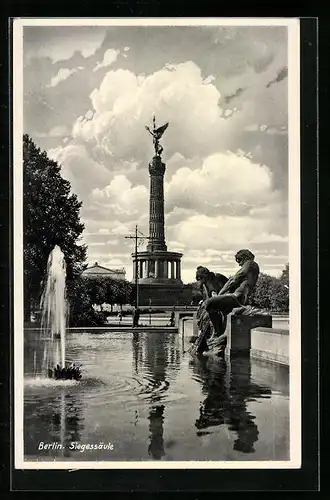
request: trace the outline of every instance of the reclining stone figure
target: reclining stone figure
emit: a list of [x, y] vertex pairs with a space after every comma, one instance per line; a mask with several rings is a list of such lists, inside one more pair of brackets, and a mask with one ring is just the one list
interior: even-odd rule
[[[204, 324], [206, 319], [207, 324], [205, 324], [204, 328], [210, 329], [211, 327], [208, 316], [204, 314], [203, 302], [207, 299], [218, 294], [228, 280], [227, 277], [219, 273], [214, 273], [207, 268], [203, 266], [198, 266], [196, 272], [196, 281], [199, 282], [201, 296], [204, 298], [199, 303], [196, 316], [198, 326], [200, 331], [202, 330], [202, 324]], [[195, 342], [198, 336], [193, 336], [190, 341]], [[205, 336], [207, 337], [211, 334], [210, 332]]]
[[199, 308], [197, 315], [197, 323], [200, 333], [193, 346], [191, 353], [200, 354], [211, 349], [218, 348], [219, 352], [224, 351], [227, 340], [225, 333], [228, 314], [236, 310], [240, 314], [252, 314], [246, 307], [248, 299], [252, 292], [256, 284], [259, 274], [259, 266], [254, 260], [254, 254], [245, 248], [237, 252], [235, 256], [235, 260], [241, 267], [236, 274], [225, 282], [221, 290], [211, 290], [204, 275], [198, 272], [198, 267], [196, 277], [208, 291], [208, 295]]

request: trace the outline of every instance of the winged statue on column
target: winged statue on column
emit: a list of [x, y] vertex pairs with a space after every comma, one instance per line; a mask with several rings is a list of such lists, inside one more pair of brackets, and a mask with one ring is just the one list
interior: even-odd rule
[[168, 122], [161, 126], [157, 128], [156, 127], [156, 120], [154, 115], [153, 118], [153, 130], [152, 130], [147, 126], [145, 126], [146, 130], [151, 134], [153, 138], [153, 142], [155, 150], [156, 155], [161, 156], [163, 149], [159, 142], [169, 124]]

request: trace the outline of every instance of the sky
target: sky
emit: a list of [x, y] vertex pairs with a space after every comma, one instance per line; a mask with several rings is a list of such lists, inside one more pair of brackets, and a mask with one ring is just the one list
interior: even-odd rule
[[278, 276], [288, 261], [288, 96], [287, 27], [280, 26], [24, 26], [23, 38], [24, 133], [29, 134], [37, 145], [62, 166], [62, 176], [70, 181], [72, 190], [82, 202], [81, 217], [86, 226], [81, 240], [88, 245], [88, 264], [98, 263], [109, 268], [125, 267], [128, 279], [132, 278], [133, 241], [124, 237], [134, 233], [135, 223], [143, 234], [148, 235], [149, 183], [148, 164], [153, 155], [152, 141], [144, 125], [152, 126], [153, 113], [158, 125], [170, 122], [161, 142], [164, 148], [162, 157], [166, 165], [164, 184], [165, 196], [165, 233], [168, 250], [182, 252], [182, 278], [184, 282], [194, 281], [196, 266], [203, 265], [215, 272], [231, 275], [238, 269], [233, 256], [241, 247], [253, 251], [262, 272]]

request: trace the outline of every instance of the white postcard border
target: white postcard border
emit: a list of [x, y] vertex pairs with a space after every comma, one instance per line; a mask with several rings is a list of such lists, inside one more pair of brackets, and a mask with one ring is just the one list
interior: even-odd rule
[[[88, 469], [278, 469], [300, 468], [302, 439], [301, 430], [301, 327], [300, 316], [301, 312], [300, 289], [300, 39], [299, 19], [293, 18], [131, 18], [92, 19], [62, 18], [16, 18], [13, 23], [13, 160], [14, 266], [14, 357], [14, 465], [16, 469], [67, 469], [71, 470]], [[253, 26], [288, 26], [288, 48], [289, 174], [289, 252], [290, 274], [290, 334], [289, 338], [290, 376], [290, 461], [147, 461], [62, 461], [57, 460], [52, 462], [24, 460], [23, 446], [24, 349], [23, 312], [24, 308], [23, 291], [23, 168], [22, 142], [23, 130], [23, 26], [79, 26], [89, 26]]]

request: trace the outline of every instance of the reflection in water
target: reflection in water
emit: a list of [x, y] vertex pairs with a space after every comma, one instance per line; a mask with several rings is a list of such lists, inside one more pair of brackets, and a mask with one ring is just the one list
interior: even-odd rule
[[202, 384], [202, 392], [207, 395], [199, 410], [200, 415], [194, 424], [198, 430], [197, 435], [204, 435], [208, 433], [205, 428], [227, 424], [231, 430], [236, 432], [237, 438], [234, 443], [234, 450], [246, 453], [251, 453], [255, 451], [254, 444], [258, 439], [259, 431], [254, 421], [256, 417], [250, 414], [247, 410], [246, 403], [254, 398], [268, 397], [271, 393], [270, 388], [257, 385], [251, 382], [251, 364], [249, 359], [241, 359], [237, 358], [229, 361], [221, 360], [213, 361], [209, 359], [192, 360], [190, 364], [194, 373], [198, 374]]
[[[238, 359], [226, 363], [209, 359], [194, 360], [182, 350], [181, 337], [175, 334], [143, 333], [125, 334], [121, 332], [98, 334], [68, 334], [67, 355], [82, 364], [85, 371], [82, 382], [52, 380], [39, 377], [42, 366], [39, 362], [44, 346], [39, 341], [39, 334], [26, 332], [25, 340], [24, 431], [24, 448], [27, 459], [96, 461], [137, 460], [252, 460], [287, 460], [289, 456], [289, 399], [287, 394], [288, 376], [269, 365], [265, 366], [252, 362], [252, 376], [249, 365]], [[70, 449], [70, 442], [77, 442], [81, 445], [88, 443], [115, 442], [115, 450], [84, 451]], [[57, 442], [64, 447], [46, 450], [38, 448], [40, 441], [47, 443]], [[202, 434], [210, 434], [202, 439]]]
[[[69, 388], [62, 388], [60, 394], [53, 398], [49, 398], [44, 402], [39, 400], [26, 403], [26, 408], [29, 407], [29, 412], [33, 412], [34, 426], [38, 434], [38, 455], [43, 456], [53, 456], [68, 457], [72, 454], [69, 449], [71, 442], [79, 442], [81, 439], [81, 433], [83, 429], [83, 407], [76, 394], [68, 393]], [[25, 453], [35, 455], [37, 451], [36, 448], [36, 443], [32, 436], [26, 431], [25, 448]], [[39, 445], [40, 442], [50, 444], [55, 443], [53, 448], [45, 449]], [[29, 424], [29, 420], [25, 418], [25, 424], [27, 428]]]
[[163, 434], [164, 434], [163, 424], [164, 422], [164, 413], [165, 405], [157, 405], [151, 407], [148, 418], [150, 423], [149, 425], [150, 439], [150, 443], [148, 447], [148, 452], [154, 460], [159, 460], [165, 455]]
[[61, 424], [62, 424], [61, 428], [65, 450], [65, 456], [70, 456], [69, 446], [71, 442], [79, 442], [81, 439], [81, 432], [83, 428], [82, 407], [78, 408], [77, 402], [76, 398], [72, 395], [66, 395], [65, 404], [63, 408], [63, 416]]
[[164, 435], [164, 413], [165, 409], [164, 398], [164, 394], [169, 388], [170, 384], [167, 379], [168, 371], [171, 371], [172, 379], [174, 374], [180, 365], [180, 353], [177, 338], [173, 336], [155, 333], [148, 335], [139, 336], [138, 332], [133, 334], [133, 362], [136, 374], [143, 370], [147, 370], [149, 380], [152, 384], [152, 388], [149, 399], [150, 404], [148, 420], [149, 420], [149, 440], [148, 452], [151, 457], [156, 460], [160, 460], [165, 454], [163, 433]]
[[134, 331], [133, 330], [132, 343], [133, 363], [134, 372], [138, 375], [139, 371], [139, 363], [141, 363], [141, 356], [142, 352], [141, 345], [139, 341], [139, 333]]

